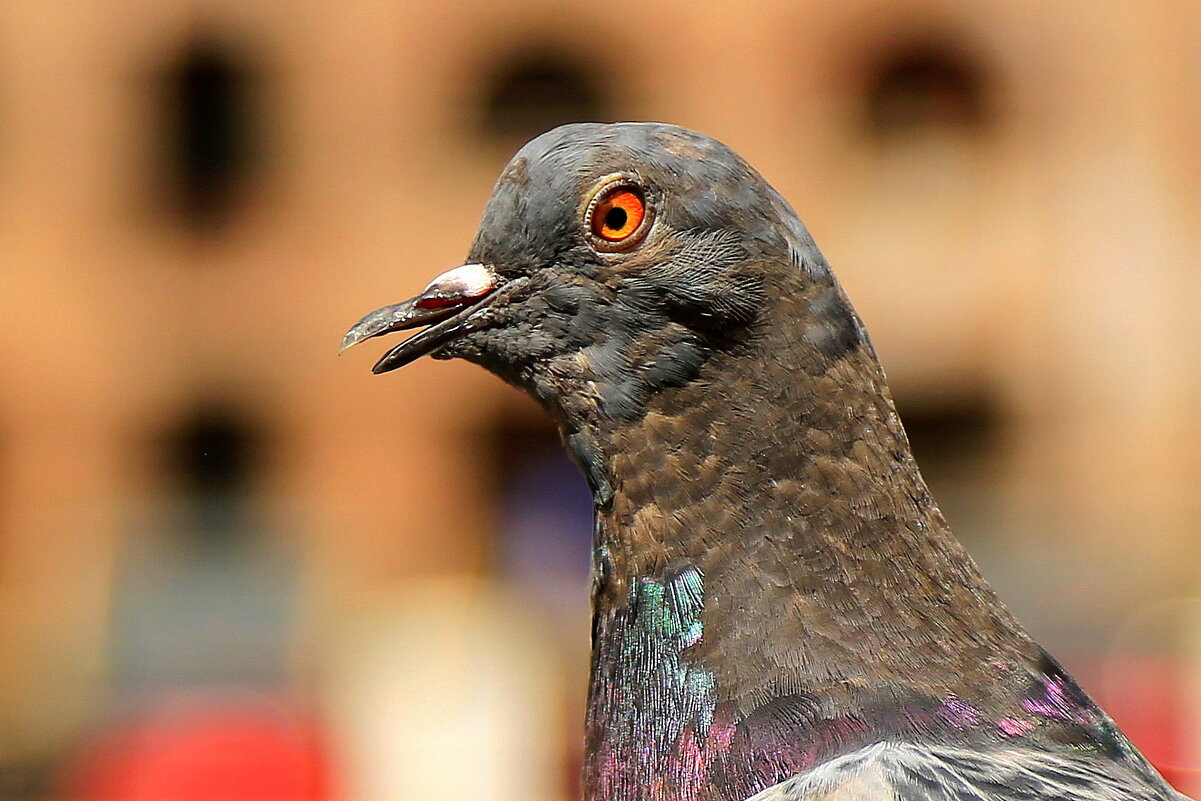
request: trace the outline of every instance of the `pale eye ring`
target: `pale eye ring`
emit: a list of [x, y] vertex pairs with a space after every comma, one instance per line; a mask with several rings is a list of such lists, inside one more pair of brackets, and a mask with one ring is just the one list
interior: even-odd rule
[[599, 189], [590, 201], [585, 214], [585, 226], [596, 249], [611, 252], [628, 250], [640, 243], [649, 228], [651, 214], [645, 191], [637, 184], [628, 180], [619, 180], [607, 184]]

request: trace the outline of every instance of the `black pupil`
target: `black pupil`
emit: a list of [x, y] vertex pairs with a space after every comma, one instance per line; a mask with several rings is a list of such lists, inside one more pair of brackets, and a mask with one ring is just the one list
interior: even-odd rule
[[606, 228], [614, 230], [620, 230], [626, 225], [628, 217], [626, 210], [617, 206], [613, 206], [605, 213], [604, 223]]

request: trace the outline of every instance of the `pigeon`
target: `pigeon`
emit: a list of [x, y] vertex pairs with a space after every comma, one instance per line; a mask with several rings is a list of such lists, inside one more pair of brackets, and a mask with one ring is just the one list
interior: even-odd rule
[[388, 372], [424, 355], [472, 361], [533, 396], [550, 414], [591, 489], [596, 513], [592, 568], [592, 647], [583, 784], [586, 801], [1183, 801], [1056, 660], [1028, 635], [995, 594], [949, 528], [919, 473], [869, 337], [821, 252], [788, 203], [733, 150], [702, 134], [660, 123], [578, 123], [557, 128], [528, 142], [502, 170], [465, 263], [440, 275], [414, 298], [370, 313], [346, 333], [343, 348], [395, 331], [423, 329], [386, 352], [373, 371]]

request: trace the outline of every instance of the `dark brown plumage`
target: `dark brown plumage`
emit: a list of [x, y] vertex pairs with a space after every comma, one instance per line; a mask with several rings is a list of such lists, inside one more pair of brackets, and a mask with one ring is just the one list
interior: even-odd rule
[[[415, 299], [368, 316], [347, 335], [346, 344], [418, 324], [432, 327], [388, 352], [376, 370], [392, 369], [423, 354], [471, 359], [529, 392], [548, 409], [589, 480], [596, 503], [593, 665], [585, 778], [588, 798], [607, 801], [735, 801], [763, 792], [763, 799], [1168, 799], [1176, 797], [1107, 717], [1010, 616], [951, 533], [917, 470], [870, 342], [817, 247], [785, 201], [730, 149], [698, 134], [661, 124], [569, 125], [537, 138], [514, 157], [497, 184], [466, 266], [441, 277]], [[608, 201], [621, 188], [621, 209]]]

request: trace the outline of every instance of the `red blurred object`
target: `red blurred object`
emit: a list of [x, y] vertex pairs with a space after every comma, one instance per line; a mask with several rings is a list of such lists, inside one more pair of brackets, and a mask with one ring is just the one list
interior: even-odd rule
[[108, 732], [95, 739], [67, 768], [62, 795], [73, 800], [121, 801], [322, 801], [331, 797], [329, 761], [318, 728], [288, 712], [285, 706], [265, 702], [223, 699], [218, 701], [173, 703], [166, 710], [160, 706], [134, 724]]
[[1189, 702], [1192, 692], [1187, 666], [1177, 660], [1136, 655], [1115, 654], [1094, 662], [1082, 662], [1078, 677], [1147, 759], [1178, 789], [1191, 793], [1201, 792], [1201, 765], [1196, 764], [1197, 757], [1190, 739], [1193, 711]]

